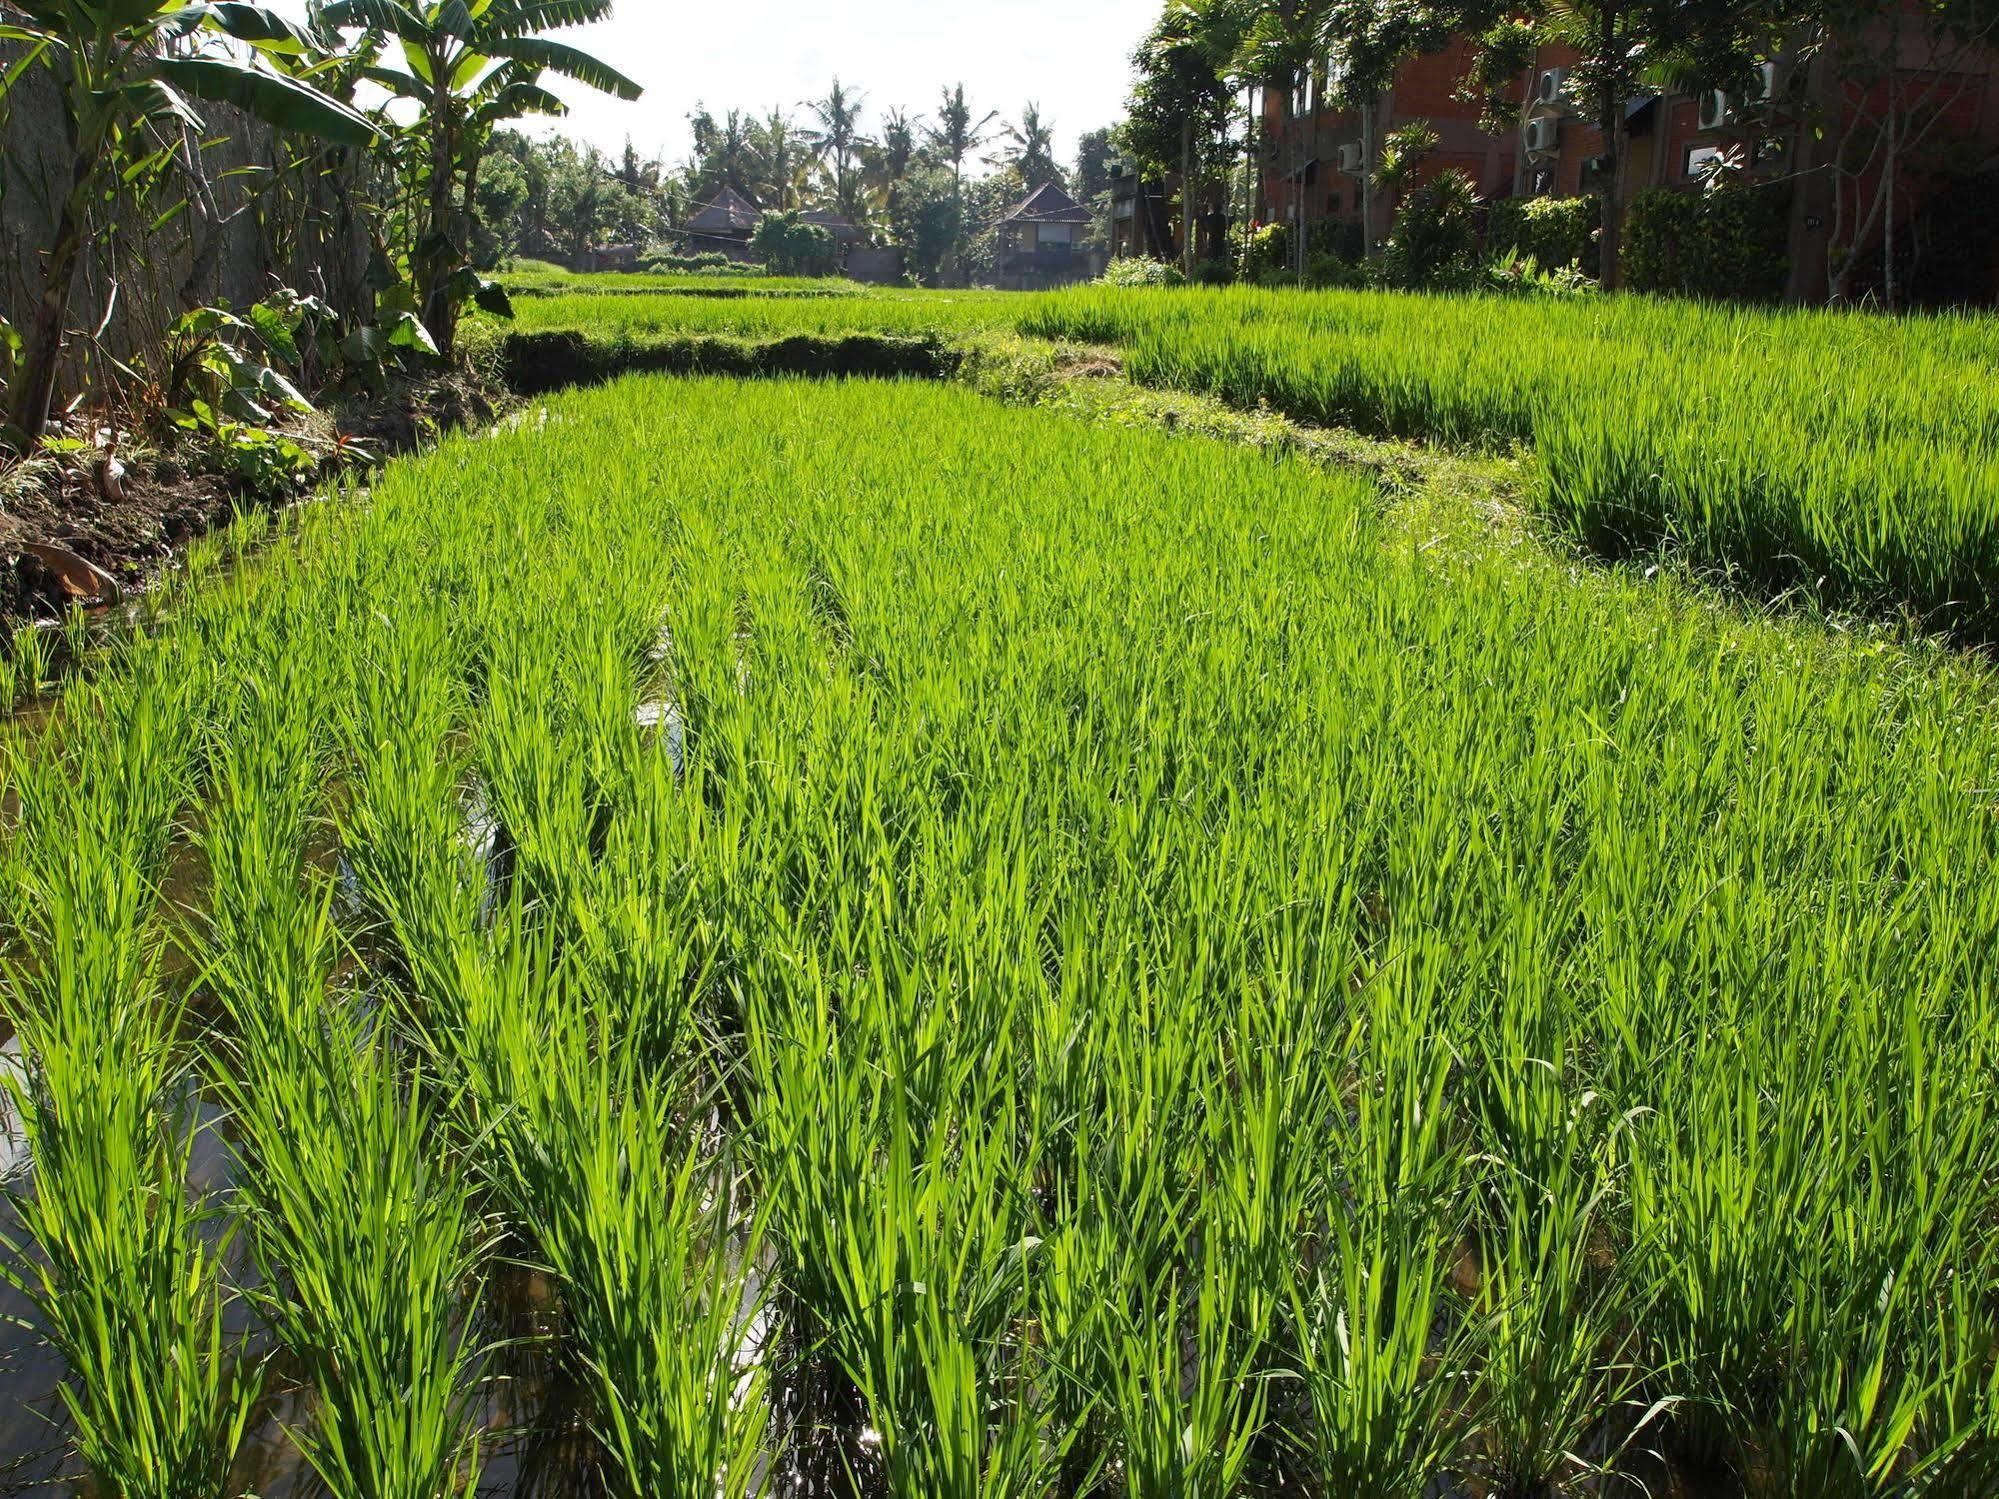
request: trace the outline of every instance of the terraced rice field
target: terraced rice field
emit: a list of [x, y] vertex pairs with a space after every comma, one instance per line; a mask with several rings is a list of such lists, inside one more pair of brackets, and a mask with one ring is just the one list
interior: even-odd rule
[[6, 1442], [105, 1495], [456, 1494], [1071, 1496], [1694, 1494], [1975, 1496], [1999, 1489], [1999, 708], [1990, 674], [1946, 656], [1715, 609], [1669, 585], [1520, 550], [1427, 549], [1382, 526], [1370, 482], [1191, 438], [1094, 428], [937, 385], [645, 380], [555, 398], [514, 425], [391, 467], [364, 497], [303, 512], [254, 564], [191, 572], [161, 633], [120, 645], [4, 761], [5, 1009], [17, 1027], [10, 1258], [41, 1351], [21, 1344]]
[[1534, 458], [1531, 503], [1584, 547], [1611, 558], [1674, 556], [1763, 595], [1797, 593], [1826, 608], [1904, 615], [1918, 627], [1982, 645], [1999, 639], [1999, 322], [1988, 315], [1894, 320], [1862, 315], [1732, 309], [1638, 299], [1529, 300], [1247, 290], [1158, 292], [1094, 288], [1039, 296], [878, 292], [836, 300], [778, 296], [723, 300], [571, 291], [523, 303], [523, 330], [576, 329], [614, 345], [720, 335], [744, 340], [881, 334], [971, 340], [1012, 333], [1118, 348], [1128, 375], [1143, 384], [1211, 393], [1240, 408], [1264, 405], [1306, 421], [1480, 449], [1529, 448]]

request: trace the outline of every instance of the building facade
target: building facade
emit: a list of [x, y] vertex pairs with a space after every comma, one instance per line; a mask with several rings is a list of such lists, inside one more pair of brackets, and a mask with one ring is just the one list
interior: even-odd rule
[[1001, 290], [1039, 290], [1089, 280], [1102, 273], [1106, 256], [1088, 243], [1094, 216], [1055, 183], [1044, 183], [1000, 217], [996, 225], [998, 239], [995, 264], [995, 285]]
[[[1894, 248], [1898, 263], [1907, 256], [1921, 225], [1943, 207], [1934, 173], [1919, 164], [1882, 193], [1885, 153], [1849, 150], [1842, 161], [1839, 143], [1860, 129], [1870, 144], [1894, 104], [1907, 121], [1909, 161], [1951, 160], [1953, 182], [1987, 181], [1999, 193], [1999, 54], [1986, 45], [1939, 50], [1925, 39], [1919, 18], [1906, 12], [1880, 18], [1861, 43], [1873, 56], [1899, 58], [1892, 94], [1886, 77], [1866, 92], [1839, 80], [1827, 59], [1788, 57], [1766, 64], [1753, 90], [1741, 94], [1647, 94], [1627, 101], [1625, 199], [1648, 187], [1698, 193], [1718, 169], [1786, 196], [1789, 300], [1822, 301], [1846, 256], [1879, 262], [1898, 222], [1906, 239]], [[1417, 168], [1416, 183], [1451, 169], [1464, 173], [1486, 200], [1588, 194], [1602, 189], [1607, 175], [1603, 131], [1567, 83], [1576, 55], [1562, 46], [1544, 45], [1514, 84], [1523, 107], [1518, 127], [1488, 132], [1462, 85], [1473, 61], [1473, 43], [1462, 38], [1439, 52], [1406, 61], [1376, 102], [1377, 140], [1402, 125], [1424, 121], [1438, 134], [1438, 146]], [[1301, 223], [1322, 244], [1334, 225], [1353, 243], [1380, 242], [1391, 231], [1396, 203], [1380, 193], [1364, 225], [1362, 123], [1358, 112], [1335, 106], [1323, 70], [1290, 89], [1265, 92], [1254, 216], [1262, 223]], [[1986, 255], [1988, 275], [1999, 279], [1999, 241]]]

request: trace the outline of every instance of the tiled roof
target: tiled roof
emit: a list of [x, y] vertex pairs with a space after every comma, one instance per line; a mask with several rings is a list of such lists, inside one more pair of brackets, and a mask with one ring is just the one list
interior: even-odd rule
[[725, 185], [714, 198], [695, 213], [683, 226], [686, 231], [705, 234], [748, 233], [755, 229], [759, 221], [758, 211], [740, 193]]
[[1001, 217], [999, 223], [1061, 223], [1084, 224], [1092, 222], [1092, 215], [1054, 182], [1048, 182], [1039, 187], [1024, 200]]

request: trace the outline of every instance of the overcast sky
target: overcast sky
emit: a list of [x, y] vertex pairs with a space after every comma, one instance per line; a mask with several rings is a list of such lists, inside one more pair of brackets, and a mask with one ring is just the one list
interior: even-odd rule
[[1116, 121], [1130, 81], [1129, 56], [1161, 6], [1160, 0], [740, 0], [619, 0], [612, 21], [560, 33], [560, 39], [586, 47], [645, 87], [644, 98], [629, 104], [563, 83], [557, 85], [573, 111], [559, 128], [610, 151], [620, 148], [628, 133], [641, 152], [678, 163], [689, 151], [687, 116], [700, 102], [719, 115], [732, 107], [764, 113], [777, 106], [798, 114], [801, 100], [823, 96], [835, 74], [865, 95], [870, 118], [889, 106], [932, 115], [943, 87], [962, 80], [979, 115], [993, 108], [1011, 120], [1030, 99], [1056, 124], [1059, 158], [1072, 159], [1078, 133]]

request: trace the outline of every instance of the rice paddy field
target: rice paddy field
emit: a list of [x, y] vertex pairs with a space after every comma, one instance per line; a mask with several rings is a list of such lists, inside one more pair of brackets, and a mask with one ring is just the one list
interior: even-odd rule
[[526, 303], [523, 330], [576, 329], [628, 344], [687, 334], [761, 338], [877, 333], [973, 338], [1004, 332], [1118, 348], [1128, 375], [1142, 384], [1205, 392], [1241, 407], [1266, 406], [1309, 422], [1479, 449], [1532, 448], [1534, 505], [1579, 543], [1610, 558], [1672, 555], [1765, 595], [1797, 592], [1828, 608], [1901, 614], [1920, 628], [1987, 645], [1999, 636], [1999, 321], [1986, 314], [1893, 320], [1862, 314], [1724, 308], [1644, 299], [1520, 300], [1238, 289], [1174, 291], [1093, 288], [1038, 296], [880, 292], [830, 302], [783, 297], [720, 301], [575, 292]]
[[[1576, 1494], [1885, 1499], [1999, 1494], [1999, 685], [1976, 656], [1727, 607], [1679, 583], [1533, 546], [1446, 547], [1387, 521], [1372, 477], [1190, 436], [1099, 427], [937, 383], [641, 378], [563, 394], [384, 470], [365, 488], [204, 545], [159, 604], [160, 628], [116, 640], [0, 738], [0, 997], [6, 1015], [8, 1356], [0, 1372], [5, 1482], [100, 1497], [476, 1495], [1507, 1499]], [[1245, 381], [1284, 334], [1249, 297], [638, 298], [567, 293], [521, 301], [537, 330], [760, 333], [1036, 330], [1121, 347], [1133, 375], [1220, 391], [1225, 319], [1243, 322]], [[1453, 390], [1404, 345], [1391, 389], [1467, 415], [1426, 435], [1555, 445], [1524, 394], [1509, 427], [1479, 365]], [[1338, 359], [1317, 297], [1297, 299], [1298, 345]], [[1985, 330], [1963, 323], [1928, 357], [1968, 370]], [[1503, 311], [1444, 303], [1435, 345]], [[1915, 418], [1897, 390], [1870, 417], [1883, 433]]]

